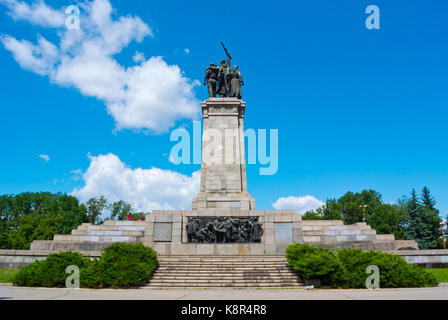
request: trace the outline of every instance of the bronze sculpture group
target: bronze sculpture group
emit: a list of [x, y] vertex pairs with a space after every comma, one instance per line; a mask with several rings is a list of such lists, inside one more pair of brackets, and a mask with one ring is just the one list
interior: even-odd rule
[[223, 217], [217, 217], [215, 218], [190, 218], [186, 226], [187, 236], [189, 243], [237, 243], [260, 242], [263, 234], [262, 224], [258, 221], [258, 217], [241, 218]]
[[242, 100], [242, 91], [241, 87], [245, 84], [244, 83], [242, 76], [236, 65], [230, 70], [231, 61], [231, 57], [223, 43], [221, 42], [227, 56], [227, 62], [223, 59], [218, 67], [213, 63], [206, 69], [204, 81], [204, 85], [207, 85], [209, 97], [216, 97], [217, 93], [221, 97], [234, 97]]

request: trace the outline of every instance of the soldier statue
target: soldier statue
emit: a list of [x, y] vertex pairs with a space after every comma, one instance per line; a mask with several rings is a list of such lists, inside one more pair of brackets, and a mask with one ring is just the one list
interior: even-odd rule
[[238, 71], [238, 66], [235, 65], [233, 68], [234, 69], [229, 72], [230, 86], [230, 92], [229, 96], [231, 97], [235, 97], [239, 99], [242, 99], [242, 91], [241, 86], [244, 86], [244, 82], [241, 74], [239, 70]]
[[221, 41], [221, 43], [223, 48], [227, 56], [227, 60], [222, 60], [220, 66], [215, 66], [212, 62], [206, 70], [204, 81], [204, 86], [207, 85], [208, 87], [208, 93], [210, 98], [216, 97], [216, 93], [221, 97], [234, 97], [240, 99], [242, 98], [242, 86], [244, 86], [244, 82], [241, 73], [238, 69], [238, 66], [234, 66], [232, 70], [230, 69], [232, 57], [230, 55], [227, 49]]
[[228, 80], [229, 72], [229, 63], [228, 65], [224, 59], [223, 61], [222, 59], [220, 67], [219, 65], [218, 80], [218, 90], [217, 90], [220, 97], [226, 97], [228, 96], [229, 88]]
[[192, 218], [187, 224], [186, 226], [186, 230], [187, 234], [188, 242], [192, 242], [197, 239], [195, 239], [196, 234], [199, 229], [199, 220], [194, 221]]
[[214, 65], [214, 63], [210, 63], [210, 65], [206, 70], [206, 72], [204, 80], [204, 85], [208, 85], [208, 91], [209, 97], [216, 97], [216, 92], [218, 77], [219, 68]]

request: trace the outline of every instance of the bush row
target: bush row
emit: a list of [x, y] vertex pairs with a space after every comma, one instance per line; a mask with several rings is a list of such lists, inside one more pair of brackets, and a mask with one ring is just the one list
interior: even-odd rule
[[140, 244], [116, 243], [109, 246], [104, 249], [100, 258], [93, 260], [82, 256], [80, 253], [71, 251], [49, 255], [45, 260], [38, 261], [26, 266], [19, 271], [14, 280], [14, 285], [25, 286], [54, 287], [65, 287], [67, 277], [66, 268], [71, 265], [77, 266], [80, 271], [80, 286], [90, 288], [124, 288], [137, 287], [146, 283], [154, 272], [158, 264], [157, 254], [153, 249]]
[[347, 249], [331, 250], [306, 244], [295, 244], [289, 246], [286, 250], [286, 257], [290, 265], [302, 279], [309, 280], [319, 279], [323, 286], [330, 286], [336, 288], [366, 288], [366, 280], [371, 274], [366, 273], [366, 268], [371, 265], [378, 266], [380, 273], [380, 288], [387, 288], [412, 287], [428, 287], [435, 286], [439, 283], [432, 274], [419, 266], [407, 263], [404, 259], [396, 255], [377, 251], [363, 251], [359, 249]]

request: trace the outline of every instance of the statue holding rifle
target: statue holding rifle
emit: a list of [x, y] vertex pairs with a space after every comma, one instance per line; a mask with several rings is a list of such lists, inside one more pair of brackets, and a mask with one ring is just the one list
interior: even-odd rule
[[216, 97], [216, 93], [221, 97], [234, 97], [240, 99], [242, 98], [242, 92], [241, 87], [244, 83], [242, 76], [236, 65], [231, 71], [231, 62], [232, 58], [224, 44], [221, 41], [221, 44], [227, 56], [227, 60], [222, 60], [220, 66], [215, 66], [212, 62], [206, 70], [204, 81], [204, 85], [208, 86], [209, 97]]

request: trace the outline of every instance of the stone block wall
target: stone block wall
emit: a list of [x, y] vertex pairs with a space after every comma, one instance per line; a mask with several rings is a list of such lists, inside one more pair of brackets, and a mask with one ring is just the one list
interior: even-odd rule
[[[257, 210], [223, 209], [218, 210], [209, 208], [200, 210], [156, 210], [146, 216], [146, 221], [107, 221], [102, 225], [83, 224], [69, 235], [55, 235], [54, 239], [49, 241], [34, 241], [31, 246], [31, 250], [55, 250], [98, 251], [114, 242], [142, 243], [153, 248], [161, 254], [191, 255], [212, 254], [279, 254], [284, 253], [286, 247], [293, 243], [305, 243], [330, 248], [358, 248], [366, 250], [388, 250], [419, 249], [415, 241], [395, 240], [393, 235], [379, 235], [365, 223], [358, 223], [351, 225], [345, 225], [339, 220], [302, 220], [300, 215], [291, 210]], [[257, 216], [264, 227], [260, 243], [219, 243], [211, 244], [187, 242], [186, 226], [190, 217], [216, 217], [218, 216], [241, 217]]]

